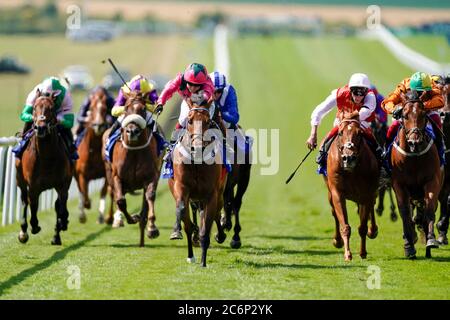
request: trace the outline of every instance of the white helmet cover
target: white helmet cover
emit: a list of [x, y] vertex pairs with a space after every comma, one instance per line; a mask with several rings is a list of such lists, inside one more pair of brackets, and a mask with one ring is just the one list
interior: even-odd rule
[[370, 84], [371, 86], [369, 79], [367, 75], [362, 73], [356, 73], [351, 76], [348, 84], [349, 88], [356, 87], [363, 87], [369, 89], [370, 89]]

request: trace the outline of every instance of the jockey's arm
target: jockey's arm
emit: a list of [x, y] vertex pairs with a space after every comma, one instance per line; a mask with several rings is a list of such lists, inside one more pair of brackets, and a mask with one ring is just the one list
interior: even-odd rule
[[223, 94], [226, 94], [225, 90], [228, 90], [223, 110], [221, 110], [222, 117], [224, 121], [233, 125], [234, 126], [238, 123], [239, 119], [239, 115], [238, 108], [237, 98], [235, 90], [232, 86], [228, 86], [230, 87], [225, 88]]
[[70, 94], [67, 90], [66, 93], [59, 109], [57, 113], [57, 119], [60, 124], [64, 127], [68, 129], [72, 129], [74, 122], [74, 115], [72, 111], [73, 106], [73, 102]]
[[166, 103], [180, 87], [182, 80], [182, 75], [183, 74], [179, 73], [176, 78], [168, 82], [165, 86], [160, 96], [157, 101], [158, 106], [159, 105], [165, 105]]
[[331, 93], [326, 99], [315, 108], [311, 115], [311, 131], [310, 136], [307, 141], [307, 145], [309, 149], [314, 149], [317, 145], [317, 130], [323, 117], [327, 114], [335, 107], [337, 103], [336, 98], [337, 92], [337, 88], [331, 92]]
[[407, 92], [405, 83], [406, 84], [408, 83], [405, 78], [401, 83], [397, 85], [396, 89], [391, 93], [390, 93], [388, 97], [383, 100], [381, 106], [383, 110], [389, 114], [392, 114], [396, 107], [396, 106], [402, 102], [401, 95]]
[[21, 120], [28, 123], [33, 121], [33, 107], [36, 96], [38, 85], [33, 88], [33, 89], [28, 95], [23, 109], [21, 114], [20, 117]]
[[427, 111], [430, 111], [439, 109], [443, 107], [444, 105], [444, 99], [442, 95], [438, 89], [433, 89], [431, 92], [431, 97], [429, 100], [425, 101], [424, 102], [424, 106]]
[[86, 121], [87, 113], [89, 109], [90, 103], [90, 101], [89, 97], [86, 97], [81, 106], [77, 116], [77, 122], [82, 124], [83, 123]]
[[359, 112], [360, 122], [365, 121], [373, 114], [376, 109], [376, 98], [373, 92], [369, 92], [364, 99], [363, 105]]

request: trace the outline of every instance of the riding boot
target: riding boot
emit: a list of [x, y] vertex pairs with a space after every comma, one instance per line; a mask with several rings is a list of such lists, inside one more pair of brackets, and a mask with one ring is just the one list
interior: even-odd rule
[[60, 131], [61, 136], [68, 149], [71, 160], [77, 160], [78, 156], [77, 149], [74, 143], [73, 136], [71, 130], [67, 128], [61, 126], [59, 131]]
[[170, 142], [171, 145], [175, 144], [181, 136], [183, 130], [182, 129], [184, 128], [176, 126], [171, 135]]
[[328, 151], [331, 145], [335, 138], [335, 136], [331, 136], [333, 137], [327, 137], [323, 143], [322, 144], [319, 150], [319, 153], [316, 159], [316, 163], [317, 163], [322, 166], [326, 166], [326, 162]]
[[111, 127], [111, 129], [109, 133], [108, 138], [110, 138], [114, 133], [116, 131], [121, 127], [121, 125], [119, 121], [115, 121]]

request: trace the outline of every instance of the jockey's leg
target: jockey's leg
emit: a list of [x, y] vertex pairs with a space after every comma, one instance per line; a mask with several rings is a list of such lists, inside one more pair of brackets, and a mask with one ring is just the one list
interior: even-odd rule
[[61, 136], [69, 151], [70, 156], [72, 160], [74, 160], [78, 159], [77, 149], [75, 145], [74, 144], [73, 136], [71, 130], [62, 126], [57, 126], [59, 127], [59, 131]]
[[175, 144], [178, 140], [180, 137], [180, 133], [181, 135], [183, 127], [178, 121], [171, 135], [170, 142], [170, 144]]
[[396, 136], [399, 129], [400, 125], [401, 124], [399, 120], [394, 120], [387, 131], [386, 137], [386, 141], [385, 145], [386, 149], [393, 141]]
[[339, 129], [336, 125], [328, 134], [322, 143], [322, 144], [320, 148], [319, 153], [316, 159], [316, 163], [320, 165], [325, 166], [325, 162], [327, 158], [327, 154], [331, 144], [336, 136], [338, 132]]
[[111, 127], [111, 129], [109, 133], [109, 139], [121, 126], [121, 122], [118, 120], [116, 120]]
[[432, 126], [435, 137], [436, 137], [435, 142], [437, 148], [440, 156], [440, 158], [442, 154], [443, 156], [445, 151], [444, 148], [445, 144], [444, 143], [441, 131], [442, 131], [442, 124], [440, 116], [437, 112], [432, 111], [428, 113], [429, 118], [432, 120]]
[[378, 143], [370, 128], [368, 128], [363, 131], [364, 132], [364, 136], [368, 142], [368, 144], [371, 149], [375, 155], [377, 159], [377, 160], [381, 161], [382, 159], [383, 153], [383, 149]]

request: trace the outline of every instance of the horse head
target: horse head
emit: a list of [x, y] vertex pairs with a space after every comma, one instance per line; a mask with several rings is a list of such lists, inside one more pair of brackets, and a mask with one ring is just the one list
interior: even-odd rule
[[363, 129], [360, 128], [359, 114], [358, 110], [353, 112], [343, 112], [339, 114], [339, 127], [337, 139], [338, 151], [340, 155], [342, 162], [343, 169], [346, 171], [352, 171], [356, 166], [358, 160], [361, 144], [363, 137]]
[[43, 94], [38, 88], [33, 108], [33, 126], [34, 130], [39, 138], [42, 138], [50, 134], [57, 123], [56, 113], [54, 109], [55, 100], [58, 94], [59, 93], [55, 92], [49, 95], [47, 94]]
[[207, 103], [200, 105], [193, 103], [188, 97], [187, 102], [189, 107], [189, 111], [187, 119], [186, 132], [190, 136], [190, 140], [191, 152], [194, 157], [197, 155], [202, 154], [204, 149], [210, 142], [204, 139], [205, 132], [211, 128], [212, 124], [212, 120], [210, 117], [210, 108], [214, 99], [210, 99]]
[[107, 97], [104, 89], [100, 87], [94, 92], [90, 96], [90, 104], [87, 118], [87, 125], [91, 127], [94, 131], [95, 135], [99, 136], [102, 135], [108, 126], [106, 118], [107, 116]]
[[401, 96], [403, 105], [402, 114], [403, 125], [405, 132], [406, 140], [411, 152], [415, 152], [420, 144], [422, 144], [425, 140], [426, 135], [425, 132], [425, 128], [428, 120], [426, 115], [426, 111], [423, 104], [422, 99], [423, 95], [427, 93], [424, 92], [421, 96], [417, 91], [413, 90]]
[[147, 126], [146, 119], [146, 110], [145, 99], [143, 95], [138, 92], [133, 91], [129, 93], [124, 93], [126, 98], [125, 109], [125, 116], [122, 122], [122, 127], [124, 131], [126, 139], [126, 142], [136, 143], [139, 139]]

